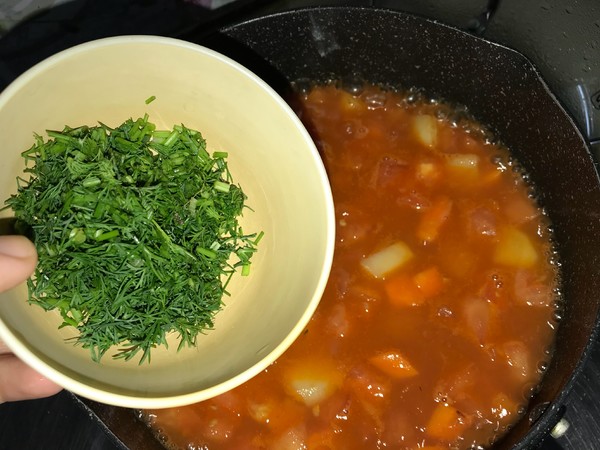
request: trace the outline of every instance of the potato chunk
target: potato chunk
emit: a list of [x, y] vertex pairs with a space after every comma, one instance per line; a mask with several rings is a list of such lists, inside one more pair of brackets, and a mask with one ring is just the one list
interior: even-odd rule
[[525, 233], [514, 227], [507, 227], [500, 230], [497, 243], [494, 254], [494, 262], [503, 265], [520, 268], [527, 268], [533, 266], [536, 262], [538, 258], [538, 253], [530, 239]]
[[368, 256], [361, 261], [361, 265], [376, 278], [381, 278], [404, 265], [413, 257], [413, 253], [411, 250], [404, 242], [399, 241]]
[[414, 130], [419, 141], [424, 145], [428, 147], [434, 147], [437, 143], [438, 132], [437, 127], [437, 120], [434, 116], [428, 115], [419, 115], [414, 117], [413, 124]]
[[337, 369], [331, 362], [317, 358], [313, 359], [299, 361], [289, 367], [285, 373], [285, 389], [288, 394], [310, 407], [315, 406], [322, 402], [337, 390], [343, 381], [341, 373]]

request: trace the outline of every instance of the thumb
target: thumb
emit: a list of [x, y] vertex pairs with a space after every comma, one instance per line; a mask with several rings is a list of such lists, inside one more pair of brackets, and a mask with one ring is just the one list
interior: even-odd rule
[[37, 263], [37, 255], [35, 247], [28, 239], [22, 236], [0, 236], [0, 292], [13, 288], [28, 278], [34, 270]]

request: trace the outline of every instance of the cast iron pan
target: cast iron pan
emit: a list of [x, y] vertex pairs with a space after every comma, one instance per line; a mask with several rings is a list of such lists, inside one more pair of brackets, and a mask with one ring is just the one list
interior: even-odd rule
[[[325, 82], [331, 79], [360, 79], [389, 86], [422, 88], [429, 96], [467, 107], [470, 113], [493, 132], [498, 139], [508, 146], [530, 175], [542, 205], [546, 208], [553, 223], [562, 266], [564, 303], [555, 353], [542, 384], [521, 421], [493, 449], [532, 449], [540, 444], [560, 417], [566, 397], [583, 365], [598, 331], [600, 279], [597, 272], [600, 262], [600, 186], [593, 160], [583, 137], [530, 62], [517, 52], [432, 21], [389, 10], [345, 7], [328, 7], [296, 10], [251, 20], [224, 29], [214, 35], [188, 38], [228, 55], [250, 68], [283, 94], [287, 94], [291, 82], [302, 80]], [[128, 410], [110, 407], [83, 400], [129, 449], [163, 448]]]
[[290, 82], [301, 80], [324, 82], [331, 79], [363, 79], [373, 83], [404, 88], [419, 87], [429, 96], [465, 106], [472, 115], [491, 130], [498, 139], [509, 147], [530, 175], [542, 205], [546, 208], [553, 223], [562, 266], [564, 304], [554, 357], [540, 388], [523, 418], [494, 448], [534, 448], [558, 420], [565, 398], [590, 351], [591, 344], [598, 330], [600, 279], [597, 272], [600, 265], [600, 187], [597, 171], [583, 136], [549, 90], [532, 64], [519, 53], [441, 24], [395, 11], [369, 8], [329, 7], [296, 10], [255, 19], [223, 29], [221, 33], [201, 43], [227, 54], [252, 69], [284, 94]]

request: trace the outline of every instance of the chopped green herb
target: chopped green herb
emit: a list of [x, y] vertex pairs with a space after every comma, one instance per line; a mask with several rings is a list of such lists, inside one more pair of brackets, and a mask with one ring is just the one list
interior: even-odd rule
[[157, 97], [153, 95], [149, 97], [145, 100], [145, 104], [149, 104], [155, 100], [156, 98]]
[[[224, 152], [207, 153], [205, 141], [199, 132], [178, 125], [169, 131], [158, 131], [146, 116], [135, 121], [130, 119], [115, 129], [106, 126], [69, 128], [60, 131], [48, 131], [49, 141], [36, 135], [35, 144], [22, 155], [32, 166], [26, 169], [31, 179], [17, 178], [18, 192], [6, 201], [20, 223], [33, 229], [39, 260], [34, 276], [28, 280], [29, 301], [47, 310], [59, 310], [63, 320], [61, 327], [72, 326], [80, 331], [74, 342], [90, 350], [92, 358], [97, 362], [114, 345], [121, 346], [113, 357], [129, 360], [141, 351], [140, 363], [150, 360], [151, 348], [166, 344], [166, 333], [175, 332], [179, 335], [179, 348], [196, 345], [197, 336], [213, 327], [214, 316], [222, 307], [228, 281], [239, 266], [245, 276], [262, 234], [244, 234], [237, 220], [244, 210], [246, 197], [229, 172]], [[230, 262], [233, 253], [238, 261]]]

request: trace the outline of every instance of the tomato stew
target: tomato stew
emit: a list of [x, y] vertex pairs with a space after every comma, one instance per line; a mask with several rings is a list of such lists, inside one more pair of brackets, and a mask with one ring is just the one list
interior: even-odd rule
[[367, 85], [351, 92], [332, 85], [316, 87], [304, 92], [296, 108], [321, 150], [332, 185], [336, 207], [337, 241], [332, 273], [321, 304], [304, 333], [276, 363], [241, 387], [208, 401], [187, 407], [142, 412], [147, 422], [175, 449], [280, 449], [284, 450], [369, 449], [464, 449], [488, 447], [516, 421], [541, 378], [550, 357], [554, 334], [559, 282], [548, 219], [537, 205], [525, 177], [504, 148], [491, 141], [479, 125], [445, 105], [417, 99], [414, 94], [398, 93]]

